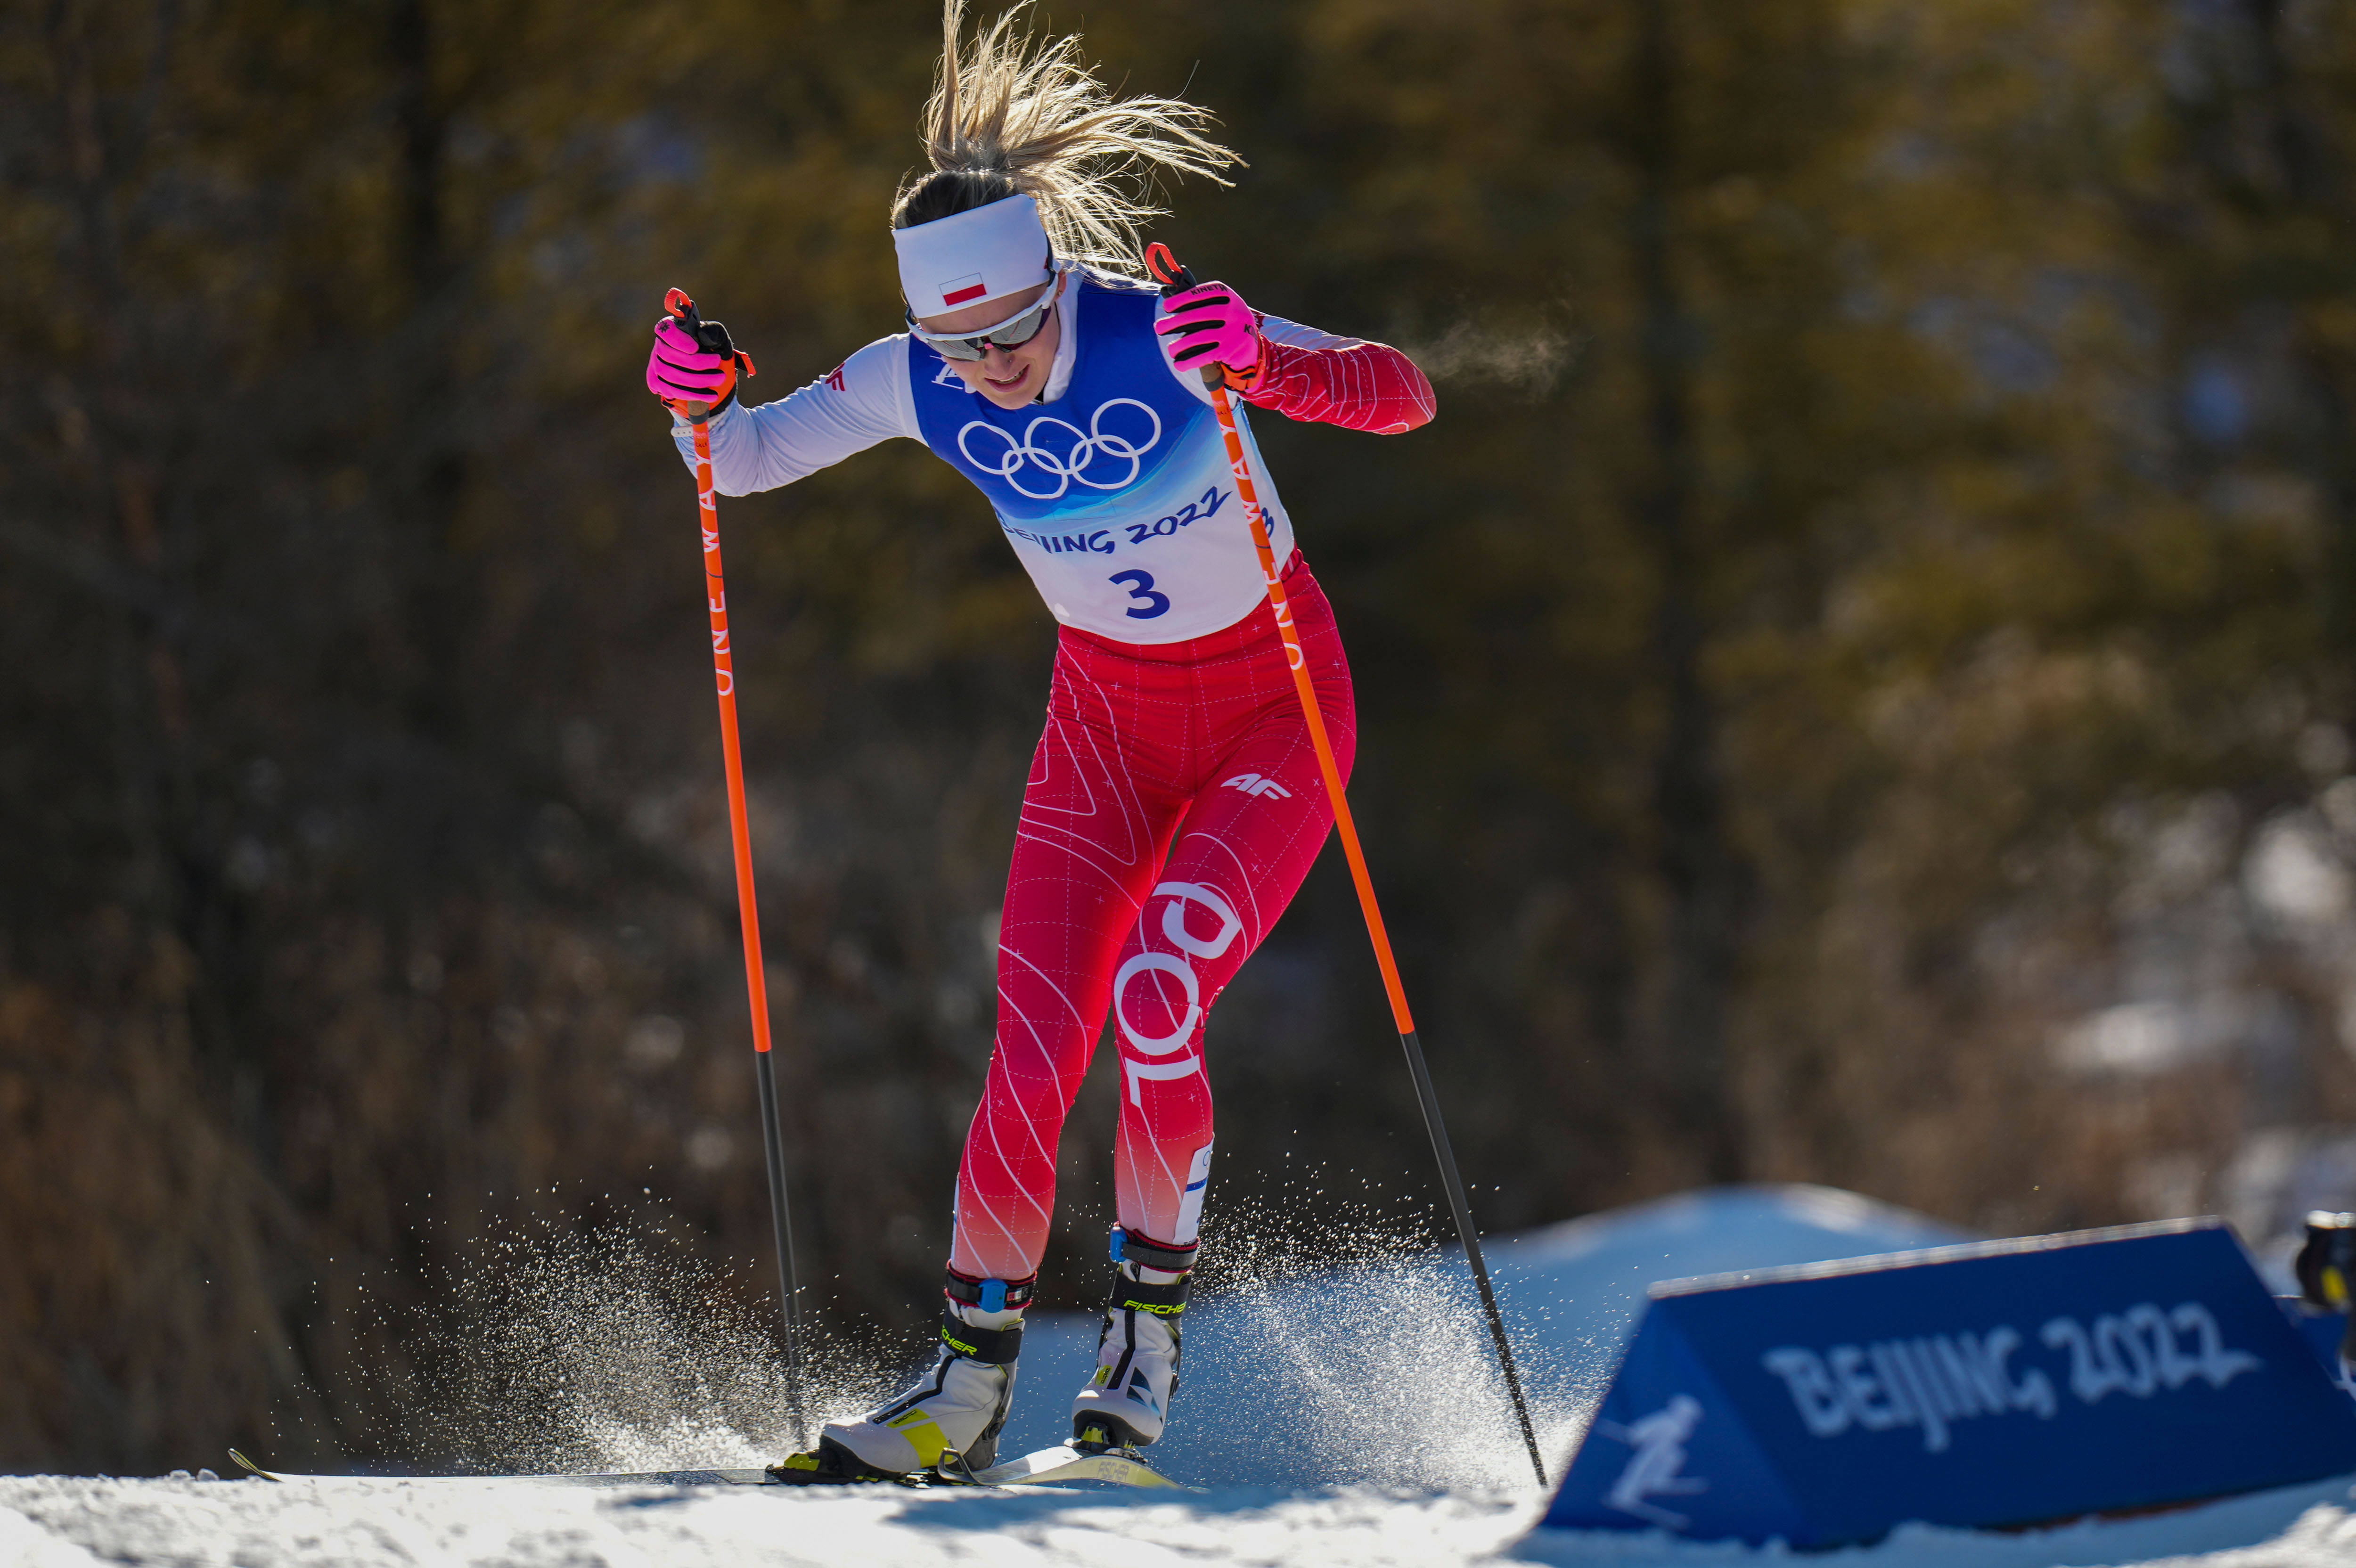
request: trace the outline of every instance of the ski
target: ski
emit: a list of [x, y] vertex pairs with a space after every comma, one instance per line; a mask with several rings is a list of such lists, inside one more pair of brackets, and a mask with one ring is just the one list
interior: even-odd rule
[[945, 1481], [957, 1485], [1016, 1486], [1075, 1480], [1095, 1480], [1141, 1488], [1195, 1490], [1156, 1471], [1131, 1449], [1066, 1444], [1033, 1452], [1005, 1463], [972, 1471], [944, 1467], [936, 1472]]
[[232, 1446], [228, 1451], [231, 1459], [254, 1477], [277, 1482], [379, 1480], [470, 1482], [527, 1482], [539, 1485], [607, 1488], [647, 1486], [786, 1486], [765, 1469], [724, 1469], [713, 1468], [635, 1473], [510, 1474], [430, 1477], [393, 1476], [364, 1477], [321, 1475], [269, 1471]]
[[803, 1489], [815, 1486], [895, 1486], [919, 1488], [933, 1484], [991, 1487], [1037, 1485], [1064, 1481], [1096, 1480], [1137, 1487], [1191, 1489], [1160, 1474], [1132, 1453], [1121, 1450], [1080, 1449], [1065, 1444], [978, 1471], [945, 1470], [894, 1478], [786, 1479], [768, 1468], [710, 1468], [629, 1473], [510, 1474], [439, 1477], [348, 1477], [269, 1471], [235, 1447], [228, 1449], [230, 1458], [252, 1477], [273, 1482], [312, 1482], [374, 1479], [463, 1483], [490, 1481], [566, 1487], [603, 1488], [725, 1486]]

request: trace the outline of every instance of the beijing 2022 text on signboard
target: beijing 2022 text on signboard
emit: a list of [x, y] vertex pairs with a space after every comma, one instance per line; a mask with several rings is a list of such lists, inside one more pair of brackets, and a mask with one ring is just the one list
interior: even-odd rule
[[1685, 1536], [1820, 1547], [1874, 1539], [1908, 1520], [1954, 1526], [2016, 1525], [2226, 1495], [2356, 1471], [2356, 1407], [2267, 1292], [2237, 1240], [2220, 1221], [2206, 1219], [1976, 1244], [1659, 1285], [1622, 1364], [1545, 1519], [1548, 1526], [1664, 1531]]

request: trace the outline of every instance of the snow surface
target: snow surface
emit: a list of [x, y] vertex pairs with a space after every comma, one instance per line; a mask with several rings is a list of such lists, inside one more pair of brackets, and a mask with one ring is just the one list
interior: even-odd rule
[[[1018, 1494], [883, 1489], [840, 1493], [710, 1488], [582, 1489], [465, 1478], [291, 1482], [0, 1477], [0, 1568], [92, 1568], [93, 1563], [400, 1568], [428, 1563], [561, 1568], [713, 1563], [1216, 1565], [1663, 1563], [1690, 1568], [1787, 1555], [1644, 1535], [1533, 1529], [1544, 1507], [1514, 1431], [1462, 1258], [1407, 1248], [1337, 1272], [1289, 1272], [1280, 1258], [1246, 1269], [1189, 1315], [1186, 1382], [1158, 1461], [1168, 1473], [1209, 1489], [1183, 1497], [1080, 1488]], [[1559, 1475], [1653, 1281], [1932, 1245], [1966, 1238], [1923, 1218], [1823, 1188], [1725, 1189], [1642, 1205], [1493, 1243], [1489, 1255], [1532, 1393], [1549, 1470]], [[2219, 1568], [2356, 1567], [2356, 1497], [2345, 1478], [2167, 1514], [2002, 1536], [1909, 1527], [1875, 1547], [1806, 1558], [1827, 1568], [2039, 1568], [2201, 1558]], [[594, 1435], [588, 1448], [616, 1468], [760, 1463], [775, 1441], [691, 1407], [643, 1413]], [[1092, 1360], [1092, 1321], [1067, 1316], [1033, 1324], [1007, 1450], [1044, 1445], [1062, 1435], [1064, 1404]]]
[[2211, 1568], [2343, 1568], [2356, 1561], [2356, 1528], [2340, 1485], [2294, 1489], [2222, 1503], [2194, 1513], [2005, 1537], [1909, 1528], [1877, 1548], [1801, 1557], [1634, 1536], [1534, 1530], [1539, 1499], [1344, 1488], [1290, 1493], [1276, 1488], [1225, 1488], [1176, 1503], [1093, 1491], [1012, 1495], [945, 1492], [606, 1491], [472, 1481], [208, 1482], [0, 1477], [0, 1563], [25, 1568], [95, 1568], [99, 1563], [250, 1568], [458, 1564], [523, 1568], [698, 1568], [701, 1565], [984, 1565], [988, 1568], [1218, 1568], [1225, 1564], [1421, 1568], [1461, 1563], [1654, 1563], [1708, 1568], [1772, 1558], [1819, 1568], [2009, 1568], [2136, 1563], [2208, 1553]]

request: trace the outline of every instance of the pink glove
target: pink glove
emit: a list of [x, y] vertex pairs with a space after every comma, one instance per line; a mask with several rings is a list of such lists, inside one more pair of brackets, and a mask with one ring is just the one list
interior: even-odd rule
[[725, 399], [734, 386], [736, 368], [734, 356], [706, 351], [676, 319], [665, 315], [655, 327], [655, 345], [648, 359], [647, 383], [650, 391], [667, 403], [685, 401], [717, 403]]
[[1215, 365], [1226, 367], [1230, 384], [1248, 388], [1257, 378], [1262, 341], [1256, 315], [1225, 283], [1212, 282], [1165, 297], [1162, 303], [1162, 320], [1154, 327], [1175, 370], [1206, 370]]

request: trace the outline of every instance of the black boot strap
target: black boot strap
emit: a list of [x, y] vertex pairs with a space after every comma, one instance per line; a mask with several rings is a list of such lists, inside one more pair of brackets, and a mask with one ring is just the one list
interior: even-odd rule
[[1130, 1279], [1123, 1275], [1117, 1277], [1108, 1305], [1108, 1311], [1138, 1310], [1168, 1319], [1174, 1319], [1184, 1312], [1189, 1292], [1190, 1275], [1164, 1284], [1154, 1284]]
[[944, 1293], [950, 1299], [968, 1306], [975, 1306], [988, 1311], [1026, 1308], [1033, 1297], [1037, 1275], [1021, 1281], [984, 1280], [969, 1279], [952, 1271], [947, 1274]]
[[1115, 1262], [1128, 1261], [1142, 1267], [1167, 1272], [1183, 1272], [1194, 1267], [1199, 1242], [1180, 1246], [1158, 1242], [1116, 1226], [1112, 1232], [1111, 1256]]
[[945, 1313], [941, 1331], [942, 1343], [955, 1353], [969, 1360], [992, 1365], [1012, 1365], [1018, 1359], [1023, 1328], [1020, 1321], [1003, 1328], [981, 1328], [962, 1321], [952, 1309]]

